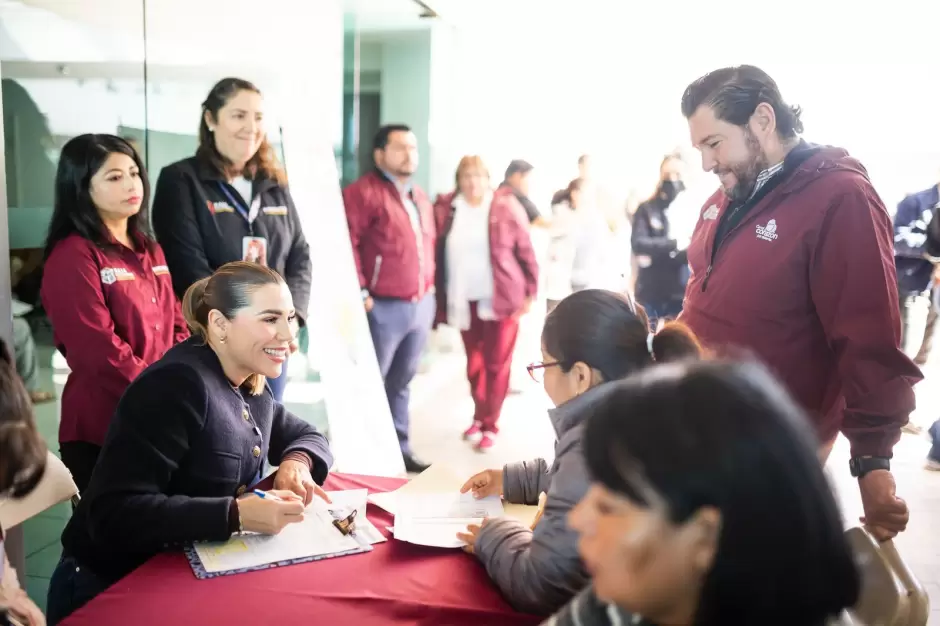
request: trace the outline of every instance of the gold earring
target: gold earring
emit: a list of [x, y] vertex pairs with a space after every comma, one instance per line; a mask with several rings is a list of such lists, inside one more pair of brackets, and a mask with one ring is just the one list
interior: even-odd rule
[[220, 341], [222, 344], [226, 343], [227, 338], [226, 337], [222, 337], [221, 336]]

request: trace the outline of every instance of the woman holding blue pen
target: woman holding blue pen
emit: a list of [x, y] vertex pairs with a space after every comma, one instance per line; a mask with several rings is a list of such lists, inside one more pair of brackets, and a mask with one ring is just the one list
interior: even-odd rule
[[[260, 264], [237, 262], [226, 265], [187, 290], [182, 309], [194, 337], [174, 347], [132, 383], [121, 398], [89, 485], [62, 536], [63, 554], [49, 584], [48, 620], [55, 624], [157, 553], [199, 540], [223, 541], [241, 530], [275, 535], [287, 525], [302, 520], [305, 507], [315, 496], [329, 501], [321, 487], [333, 460], [325, 437], [309, 424], [285, 410], [265, 384], [265, 377], [275, 377], [291, 351], [296, 329], [295, 313], [289, 288], [278, 274]], [[272, 465], [278, 466], [272, 492], [250, 491]]]
[[[181, 298], [190, 286], [228, 262], [247, 261], [271, 267], [284, 278], [291, 292], [299, 324], [305, 323], [310, 292], [311, 268], [309, 249], [303, 233], [298, 213], [287, 185], [287, 176], [266, 136], [263, 101], [260, 90], [250, 82], [236, 78], [224, 78], [214, 86], [202, 105], [198, 148], [194, 156], [166, 166], [159, 175], [151, 211], [154, 230], [165, 253], [177, 296]], [[268, 380], [276, 400], [281, 400], [286, 382], [286, 367]]]

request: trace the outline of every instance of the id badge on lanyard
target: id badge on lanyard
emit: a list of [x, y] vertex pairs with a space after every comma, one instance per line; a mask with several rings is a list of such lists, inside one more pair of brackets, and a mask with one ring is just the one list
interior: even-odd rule
[[265, 237], [255, 237], [253, 223], [260, 211], [260, 196], [254, 199], [250, 207], [246, 207], [242, 201], [233, 196], [225, 184], [220, 182], [219, 187], [228, 200], [241, 217], [247, 222], [249, 230], [249, 236], [242, 238], [242, 260], [267, 266], [267, 243]]

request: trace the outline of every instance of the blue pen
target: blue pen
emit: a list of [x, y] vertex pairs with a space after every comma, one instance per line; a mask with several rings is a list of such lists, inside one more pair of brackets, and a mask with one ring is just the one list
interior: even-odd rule
[[277, 501], [281, 501], [281, 498], [273, 494], [268, 493], [258, 489], [254, 489], [253, 492], [255, 495], [263, 499], [269, 499]]

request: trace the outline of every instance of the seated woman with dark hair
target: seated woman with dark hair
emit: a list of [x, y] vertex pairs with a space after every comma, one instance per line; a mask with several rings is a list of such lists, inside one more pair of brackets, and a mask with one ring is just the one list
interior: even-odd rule
[[[327, 499], [321, 487], [333, 460], [325, 438], [312, 426], [289, 412], [275, 399], [266, 379], [277, 379], [292, 349], [297, 325], [289, 287], [275, 271], [255, 263], [235, 262], [222, 266], [214, 274], [193, 284], [185, 294], [183, 312], [195, 336], [176, 346], [129, 385], [118, 406], [88, 488], [64, 532], [62, 558], [51, 578], [47, 606], [50, 624], [58, 622], [157, 553], [198, 540], [224, 541], [241, 530], [276, 535], [288, 524], [302, 521], [305, 507], [315, 495]], [[265, 475], [266, 463], [278, 466], [272, 499], [244, 493]]]
[[530, 375], [543, 381], [544, 388], [557, 408], [548, 413], [557, 437], [554, 463], [539, 459], [511, 464], [499, 469], [486, 470], [470, 478], [461, 490], [481, 497], [500, 494], [508, 502], [534, 505], [543, 493], [547, 494], [544, 511], [534, 530], [507, 518], [487, 520], [481, 527], [472, 525], [461, 537], [484, 564], [490, 576], [513, 607], [521, 611], [546, 615], [562, 606], [588, 583], [588, 575], [577, 552], [575, 532], [568, 527], [566, 515], [588, 490], [589, 480], [581, 450], [584, 421], [606, 394], [612, 382], [657, 363], [700, 355], [700, 347], [691, 332], [680, 324], [670, 324], [652, 336], [644, 310], [622, 294], [589, 288], [563, 299], [547, 317], [542, 334], [543, 362], [529, 366]]
[[[44, 474], [47, 455], [46, 448], [34, 422], [30, 396], [15, 370], [14, 363], [6, 344], [0, 338], [0, 498], [23, 498], [33, 491]], [[42, 626], [45, 622], [43, 615], [19, 585], [16, 573], [9, 564], [3, 546], [3, 529], [0, 527], [0, 625], [19, 623], [29, 626]]]
[[837, 505], [817, 457], [817, 442], [803, 412], [762, 367], [753, 364], [693, 363], [660, 368], [617, 383], [597, 406], [584, 431], [584, 456], [593, 482], [589, 492], [568, 517], [578, 535], [578, 549], [593, 579], [593, 584], [545, 625], [550, 626], [641, 624], [645, 626], [822, 626], [856, 603], [860, 584]]

